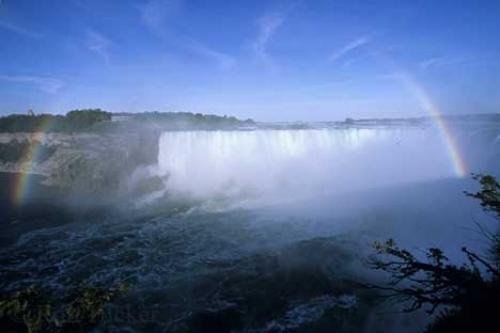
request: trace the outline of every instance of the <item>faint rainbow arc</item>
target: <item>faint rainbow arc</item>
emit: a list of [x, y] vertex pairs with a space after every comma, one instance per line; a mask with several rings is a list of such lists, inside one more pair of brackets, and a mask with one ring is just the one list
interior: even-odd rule
[[[459, 146], [455, 138], [451, 129], [440, 111], [423, 87], [408, 74], [399, 71], [396, 76], [412, 94], [435, 123], [441, 134], [445, 143], [455, 174], [459, 177], [464, 177], [468, 171], [468, 167], [460, 151]], [[29, 144], [21, 160], [21, 170], [17, 175], [14, 183], [13, 198], [15, 203], [21, 204], [23, 201], [29, 188], [30, 178], [34, 164], [37, 160], [41, 150], [41, 146], [46, 134], [53, 123], [49, 120], [44, 120], [35, 133], [30, 134]]]
[[48, 118], [46, 120], [42, 120], [36, 131], [32, 133], [29, 133], [28, 144], [22, 155], [20, 162], [20, 168], [15, 177], [11, 195], [13, 202], [18, 205], [22, 204], [29, 190], [31, 176], [33, 173], [33, 168], [39, 159], [43, 142], [47, 133], [52, 125], [52, 121]]
[[445, 143], [449, 157], [456, 175], [461, 178], [465, 176], [468, 172], [468, 167], [462, 155], [457, 141], [453, 132], [442, 113], [422, 86], [408, 74], [401, 72], [395, 75], [417, 100], [422, 108], [426, 111], [432, 120], [433, 120], [441, 134]]

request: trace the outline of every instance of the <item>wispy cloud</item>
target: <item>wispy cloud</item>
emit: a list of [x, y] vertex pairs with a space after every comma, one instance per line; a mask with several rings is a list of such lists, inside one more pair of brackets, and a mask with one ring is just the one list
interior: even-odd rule
[[362, 47], [369, 43], [370, 41], [370, 37], [366, 36], [362, 36], [362, 37], [356, 39], [350, 42], [340, 49], [332, 53], [329, 57], [329, 61], [331, 62], [335, 62], [342, 58], [352, 51]]
[[144, 4], [137, 6], [140, 13], [140, 18], [143, 24], [152, 31], [156, 33], [163, 34], [167, 24], [169, 18], [175, 14], [179, 12], [182, 5], [182, 0], [150, 0]]
[[446, 57], [448, 56], [442, 56], [440, 57], [433, 57], [420, 62], [419, 67], [424, 70], [441, 67], [447, 66], [464, 65], [474, 65], [479, 64], [485, 61], [487, 59], [479, 58], [471, 58], [452, 56]]
[[137, 7], [139, 11], [141, 22], [153, 33], [165, 42], [198, 55], [215, 62], [220, 69], [226, 70], [232, 68], [236, 62], [233, 57], [225, 53], [216, 50], [208, 46], [196, 39], [180, 34], [175, 34], [168, 29], [173, 25], [169, 22], [175, 18], [173, 17], [181, 12], [183, 0], [151, 0], [146, 3]]
[[106, 63], [109, 63], [110, 59], [109, 48], [112, 44], [110, 40], [102, 34], [96, 31], [92, 30], [88, 30], [86, 34], [86, 39], [85, 43], [87, 48], [102, 58], [103, 58]]
[[281, 27], [285, 20], [284, 14], [280, 13], [270, 13], [272, 14], [267, 14], [261, 17], [257, 20], [258, 30], [257, 36], [253, 42], [252, 47], [255, 54], [262, 62], [270, 66], [274, 66], [274, 61], [270, 55], [268, 51], [268, 45], [270, 41], [271, 41], [277, 30]]
[[56, 78], [51, 77], [33, 76], [20, 76], [4, 75], [0, 75], [0, 81], [4, 81], [14, 83], [29, 84], [37, 87], [41, 91], [52, 94], [56, 93], [64, 86], [64, 82]]
[[193, 40], [190, 44], [189, 47], [193, 52], [205, 57], [211, 59], [216, 62], [220, 69], [225, 69], [223, 70], [231, 69], [236, 63], [235, 59], [227, 54], [220, 52], [214, 50], [203, 45], [197, 41]]
[[424, 69], [428, 69], [428, 68], [433, 66], [434, 65], [438, 64], [441, 60], [442, 59], [438, 57], [434, 57], [423, 61], [419, 63], [420, 68]]
[[18, 25], [8, 22], [1, 20], [0, 21], [0, 28], [17, 34], [25, 37], [32, 38], [41, 38], [43, 35], [40, 33], [28, 30]]

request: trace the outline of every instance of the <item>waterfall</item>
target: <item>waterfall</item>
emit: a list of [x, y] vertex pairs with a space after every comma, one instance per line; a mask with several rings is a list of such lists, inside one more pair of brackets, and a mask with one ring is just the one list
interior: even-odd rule
[[444, 150], [443, 144], [436, 132], [431, 129], [404, 128], [362, 128], [288, 129], [240, 131], [189, 131], [165, 132], [160, 136], [158, 163], [160, 172], [168, 176], [168, 189], [175, 191], [186, 192], [200, 196], [228, 193], [232, 191], [273, 191], [286, 195], [298, 192], [313, 191], [351, 190], [409, 182], [422, 181], [435, 178], [452, 176], [452, 171]]

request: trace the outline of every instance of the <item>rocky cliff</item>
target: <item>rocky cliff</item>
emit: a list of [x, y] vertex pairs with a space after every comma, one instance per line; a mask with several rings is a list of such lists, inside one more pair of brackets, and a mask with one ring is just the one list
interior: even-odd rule
[[106, 134], [84, 133], [67, 134], [59, 133], [0, 133], [0, 172], [11, 172], [34, 173], [45, 176], [45, 183], [54, 186], [79, 193], [110, 193], [121, 190], [130, 184], [130, 177], [139, 167], [155, 164], [158, 152], [158, 138], [159, 134], [151, 131], [144, 131], [124, 134]]

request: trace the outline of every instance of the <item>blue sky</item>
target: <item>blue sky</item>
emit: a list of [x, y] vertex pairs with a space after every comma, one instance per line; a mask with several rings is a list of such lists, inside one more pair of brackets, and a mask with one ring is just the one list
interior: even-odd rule
[[129, 0], [0, 0], [0, 114], [24, 112], [31, 108], [38, 112], [62, 113], [75, 108], [99, 107], [111, 111], [185, 111], [224, 114], [260, 120], [335, 120], [347, 117], [398, 117], [424, 114], [422, 107], [400, 79], [402, 75], [410, 77], [420, 85], [443, 113], [499, 112], [500, 103], [500, 1], [334, 1], [323, 0], [315, 1]]

